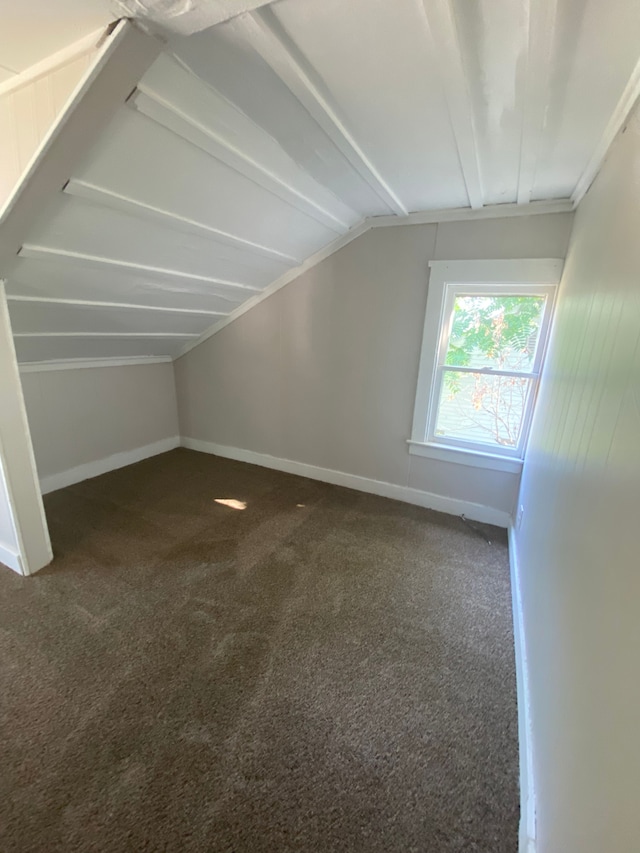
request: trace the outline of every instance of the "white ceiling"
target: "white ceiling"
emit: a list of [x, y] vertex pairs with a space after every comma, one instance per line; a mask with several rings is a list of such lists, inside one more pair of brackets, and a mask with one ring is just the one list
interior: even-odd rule
[[188, 37], [175, 35], [83, 163], [78, 164], [68, 184], [35, 221], [19, 256], [3, 270], [20, 361], [132, 355], [176, 355], [202, 332], [369, 217], [570, 198], [589, 181], [640, 55], [640, 12], [636, 0], [503, 0], [283, 0]]

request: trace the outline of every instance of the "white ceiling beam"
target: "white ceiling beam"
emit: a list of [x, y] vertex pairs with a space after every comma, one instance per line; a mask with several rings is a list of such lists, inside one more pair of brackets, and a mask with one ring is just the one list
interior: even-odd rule
[[453, 10], [449, 0], [423, 0], [423, 6], [437, 67], [441, 78], [447, 104], [451, 125], [456, 143], [463, 177], [470, 205], [473, 210], [483, 208], [484, 198], [478, 159], [478, 148], [474, 122], [473, 109]]
[[479, 209], [463, 208], [428, 211], [412, 213], [404, 219], [392, 216], [371, 217], [365, 221], [373, 228], [407, 225], [417, 225], [488, 219], [509, 218], [541, 214], [570, 213], [575, 209], [573, 203], [569, 198], [560, 200], [540, 201], [533, 202], [525, 206], [514, 203], [508, 203], [486, 206]]
[[31, 362], [23, 362], [18, 365], [20, 373], [35, 373], [79, 369], [92, 369], [100, 367], [110, 367], [133, 366], [153, 364], [171, 363], [173, 359], [169, 356], [133, 356], [131, 357], [111, 357], [91, 359], [57, 359], [49, 361]]
[[557, 0], [529, 0], [528, 9], [528, 46], [524, 79], [524, 89], [522, 127], [517, 199], [518, 204], [525, 205], [530, 202], [535, 181], [538, 161], [543, 142], [547, 106], [550, 87], [550, 73], [557, 12]]
[[222, 312], [203, 309], [179, 308], [126, 303], [47, 297], [15, 295], [6, 294], [7, 302], [46, 304], [68, 306], [76, 306], [100, 309], [115, 309], [138, 310], [153, 312], [160, 312], [176, 314], [189, 314], [203, 316], [227, 316], [229, 312]]
[[13, 332], [13, 338], [92, 338], [96, 337], [103, 338], [125, 338], [142, 339], [151, 338], [162, 339], [179, 338], [183, 339], [200, 337], [198, 333], [151, 332]]
[[306, 109], [338, 148], [356, 171], [392, 212], [404, 217], [408, 212], [406, 206], [383, 177], [349, 130], [339, 114], [338, 109], [321, 90], [320, 86], [312, 79], [314, 71], [305, 69], [292, 54], [284, 39], [276, 30], [277, 20], [269, 8], [259, 12], [239, 16], [227, 25], [244, 38], [259, 54]]
[[219, 288], [244, 291], [248, 294], [260, 292], [260, 288], [237, 282], [170, 269], [150, 266], [122, 260], [73, 252], [65, 250], [28, 244], [24, 244], [17, 255], [22, 258], [44, 261], [58, 261], [76, 263], [102, 268], [107, 268], [159, 278], [208, 284]]
[[143, 75], [159, 54], [161, 47], [159, 42], [141, 31], [128, 21], [120, 21], [107, 35], [70, 101], [42, 141], [33, 158], [4, 207], [0, 212], [0, 277], [5, 265], [12, 261], [26, 237], [33, 221], [34, 211], [39, 211], [53, 194], [59, 191], [72, 174], [79, 160], [84, 157]]
[[350, 227], [348, 223], [310, 197], [297, 190], [263, 165], [247, 155], [228, 140], [192, 118], [175, 105], [149, 89], [143, 84], [128, 102], [137, 111], [174, 133], [182, 139], [213, 157], [304, 214], [314, 219], [336, 233], [341, 233]]
[[640, 59], [635, 66], [603, 132], [596, 145], [589, 161], [578, 181], [572, 195], [572, 201], [576, 207], [585, 195], [596, 176], [613, 141], [626, 120], [635, 103], [640, 97]]
[[301, 263], [300, 259], [279, 251], [228, 233], [196, 221], [114, 192], [78, 179], [72, 179], [65, 187], [64, 192], [71, 196], [87, 200], [108, 208], [151, 220], [180, 231], [202, 237], [288, 265]]

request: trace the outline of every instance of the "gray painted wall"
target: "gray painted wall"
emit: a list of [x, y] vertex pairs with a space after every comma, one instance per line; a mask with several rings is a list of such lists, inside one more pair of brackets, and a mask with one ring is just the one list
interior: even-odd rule
[[640, 845], [640, 680], [637, 675], [640, 652], [640, 541], [638, 535], [640, 500], [640, 165], [640, 118], [637, 109], [625, 132], [618, 137], [596, 181], [578, 208], [564, 273], [556, 318], [524, 470], [520, 502], [524, 505], [523, 523], [516, 535], [529, 667], [537, 812], [537, 853], [629, 853]]
[[481, 504], [508, 512], [514, 506], [519, 476], [410, 456], [406, 442], [410, 435], [427, 291], [429, 260], [444, 259], [565, 257], [573, 214], [555, 214], [506, 219], [419, 226], [403, 226], [371, 230], [245, 314], [175, 363], [181, 434], [186, 437], [270, 455]]
[[21, 378], [39, 476], [41, 480], [77, 467], [145, 446], [178, 435], [178, 427], [173, 366], [169, 363], [22, 373]]

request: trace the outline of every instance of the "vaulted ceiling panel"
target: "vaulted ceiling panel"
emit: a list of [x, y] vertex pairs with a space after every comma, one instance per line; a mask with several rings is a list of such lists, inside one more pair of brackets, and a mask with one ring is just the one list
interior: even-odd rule
[[482, 186], [485, 205], [516, 202], [520, 163], [523, 111], [522, 94], [527, 57], [528, 23], [526, 3], [496, 3], [491, 0], [479, 0], [471, 4], [464, 0], [452, 0], [452, 9], [469, 95]]
[[[537, 199], [570, 209], [587, 189], [610, 142], [640, 90], [640, 18], [635, 0], [518, 0], [512, 3], [477, 0], [277, 0], [271, 4], [187, 37], [179, 21], [161, 13], [149, 24], [161, 41], [125, 23], [64, 61], [90, 63], [87, 79], [53, 129], [63, 141], [54, 157], [45, 147], [35, 162], [36, 188], [27, 177], [16, 193], [19, 216], [9, 204], [0, 227], [0, 277], [4, 277], [21, 360], [178, 354], [201, 333], [282, 285], [371, 226], [535, 212]], [[38, 142], [57, 110], [56, 85], [63, 92], [65, 71], [55, 64], [32, 77], [33, 91], [52, 91], [51, 109], [34, 116], [27, 99], [0, 97], [0, 114]], [[103, 129], [92, 147], [82, 141], [95, 125]]]
[[52, 252], [104, 258], [106, 263], [150, 267], [183, 273], [186, 281], [191, 277], [239, 290], [258, 291], [279, 275], [289, 266], [272, 258], [261, 258], [254, 254], [217, 241], [205, 239], [199, 235], [173, 231], [168, 226], [68, 196], [60, 194], [44, 219], [32, 229], [21, 253], [27, 255], [35, 249], [47, 248]]
[[85, 336], [27, 337], [15, 335], [15, 345], [18, 362], [23, 363], [78, 359], [104, 359], [128, 357], [159, 357], [163, 356], [176, 357], [190, 338], [137, 338]]
[[79, 305], [48, 302], [22, 302], [9, 300], [9, 307], [12, 326], [14, 333], [73, 333], [84, 332], [104, 334], [129, 334], [138, 333], [199, 335], [210, 325], [212, 318], [209, 314], [179, 313], [139, 310], [124, 306], [116, 307]]
[[[292, 192], [288, 183], [279, 181], [266, 166], [264, 175], [246, 176], [179, 134], [189, 134], [189, 125], [178, 119], [174, 131], [129, 108], [123, 108], [87, 162], [74, 173], [70, 191], [79, 180], [101, 191], [103, 203], [117, 206], [113, 193], [128, 202], [142, 221], [155, 213], [163, 213], [172, 228], [193, 229], [200, 225], [215, 238], [214, 230], [242, 241], [285, 255], [284, 260], [290, 267], [349, 227], [332, 219], [311, 204], [309, 196]], [[256, 182], [262, 177], [269, 188]]]
[[244, 300], [244, 294], [221, 287], [218, 294], [207, 282], [188, 281], [178, 278], [160, 277], [137, 270], [113, 268], [107, 265], [99, 265], [73, 258], [58, 257], [41, 259], [27, 258], [18, 256], [12, 264], [6, 287], [9, 297], [94, 301], [147, 306], [151, 309], [170, 309], [176, 311], [207, 311], [222, 315], [228, 314]]
[[183, 63], [235, 105], [278, 142], [283, 151], [304, 171], [349, 207], [364, 217], [370, 211], [382, 214], [390, 213], [389, 205], [382, 201], [361, 175], [355, 171], [347, 158], [318, 124], [278, 75], [247, 41], [243, 27], [239, 27], [235, 19], [213, 29], [185, 38], [174, 39], [169, 43], [171, 48]]
[[[376, 3], [374, 15], [370, 0], [325, 0], [320, 5], [313, 0], [284, 0], [254, 15], [279, 37], [281, 42], [309, 73], [377, 171], [408, 211], [432, 208], [465, 206], [468, 202], [441, 77], [448, 70], [439, 68], [422, 0], [403, 0], [391, 3]], [[401, 146], [402, 158], [396, 155]]]
[[588, 0], [557, 0], [557, 10], [553, 32], [552, 62], [550, 67], [544, 133], [541, 144], [532, 197], [537, 199], [552, 196], [571, 196], [595, 150], [600, 158], [604, 153], [599, 144], [628, 82], [635, 79], [637, 86], [640, 36], [640, 8], [635, 0]]

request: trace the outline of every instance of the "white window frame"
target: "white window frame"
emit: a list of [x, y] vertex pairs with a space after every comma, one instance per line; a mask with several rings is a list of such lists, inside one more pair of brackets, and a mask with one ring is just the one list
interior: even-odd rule
[[[430, 277], [411, 438], [408, 443], [410, 453], [442, 460], [498, 470], [517, 472], [521, 470], [551, 323], [557, 287], [562, 273], [563, 261], [559, 259], [521, 259], [517, 260], [430, 261]], [[513, 373], [533, 381], [518, 447], [494, 449], [481, 443], [435, 435], [435, 427], [445, 360], [448, 346], [455, 298], [462, 295], [495, 295], [506, 294], [545, 296], [546, 301], [535, 358], [531, 371]], [[455, 368], [465, 372], [500, 375], [505, 372], [487, 369]]]

